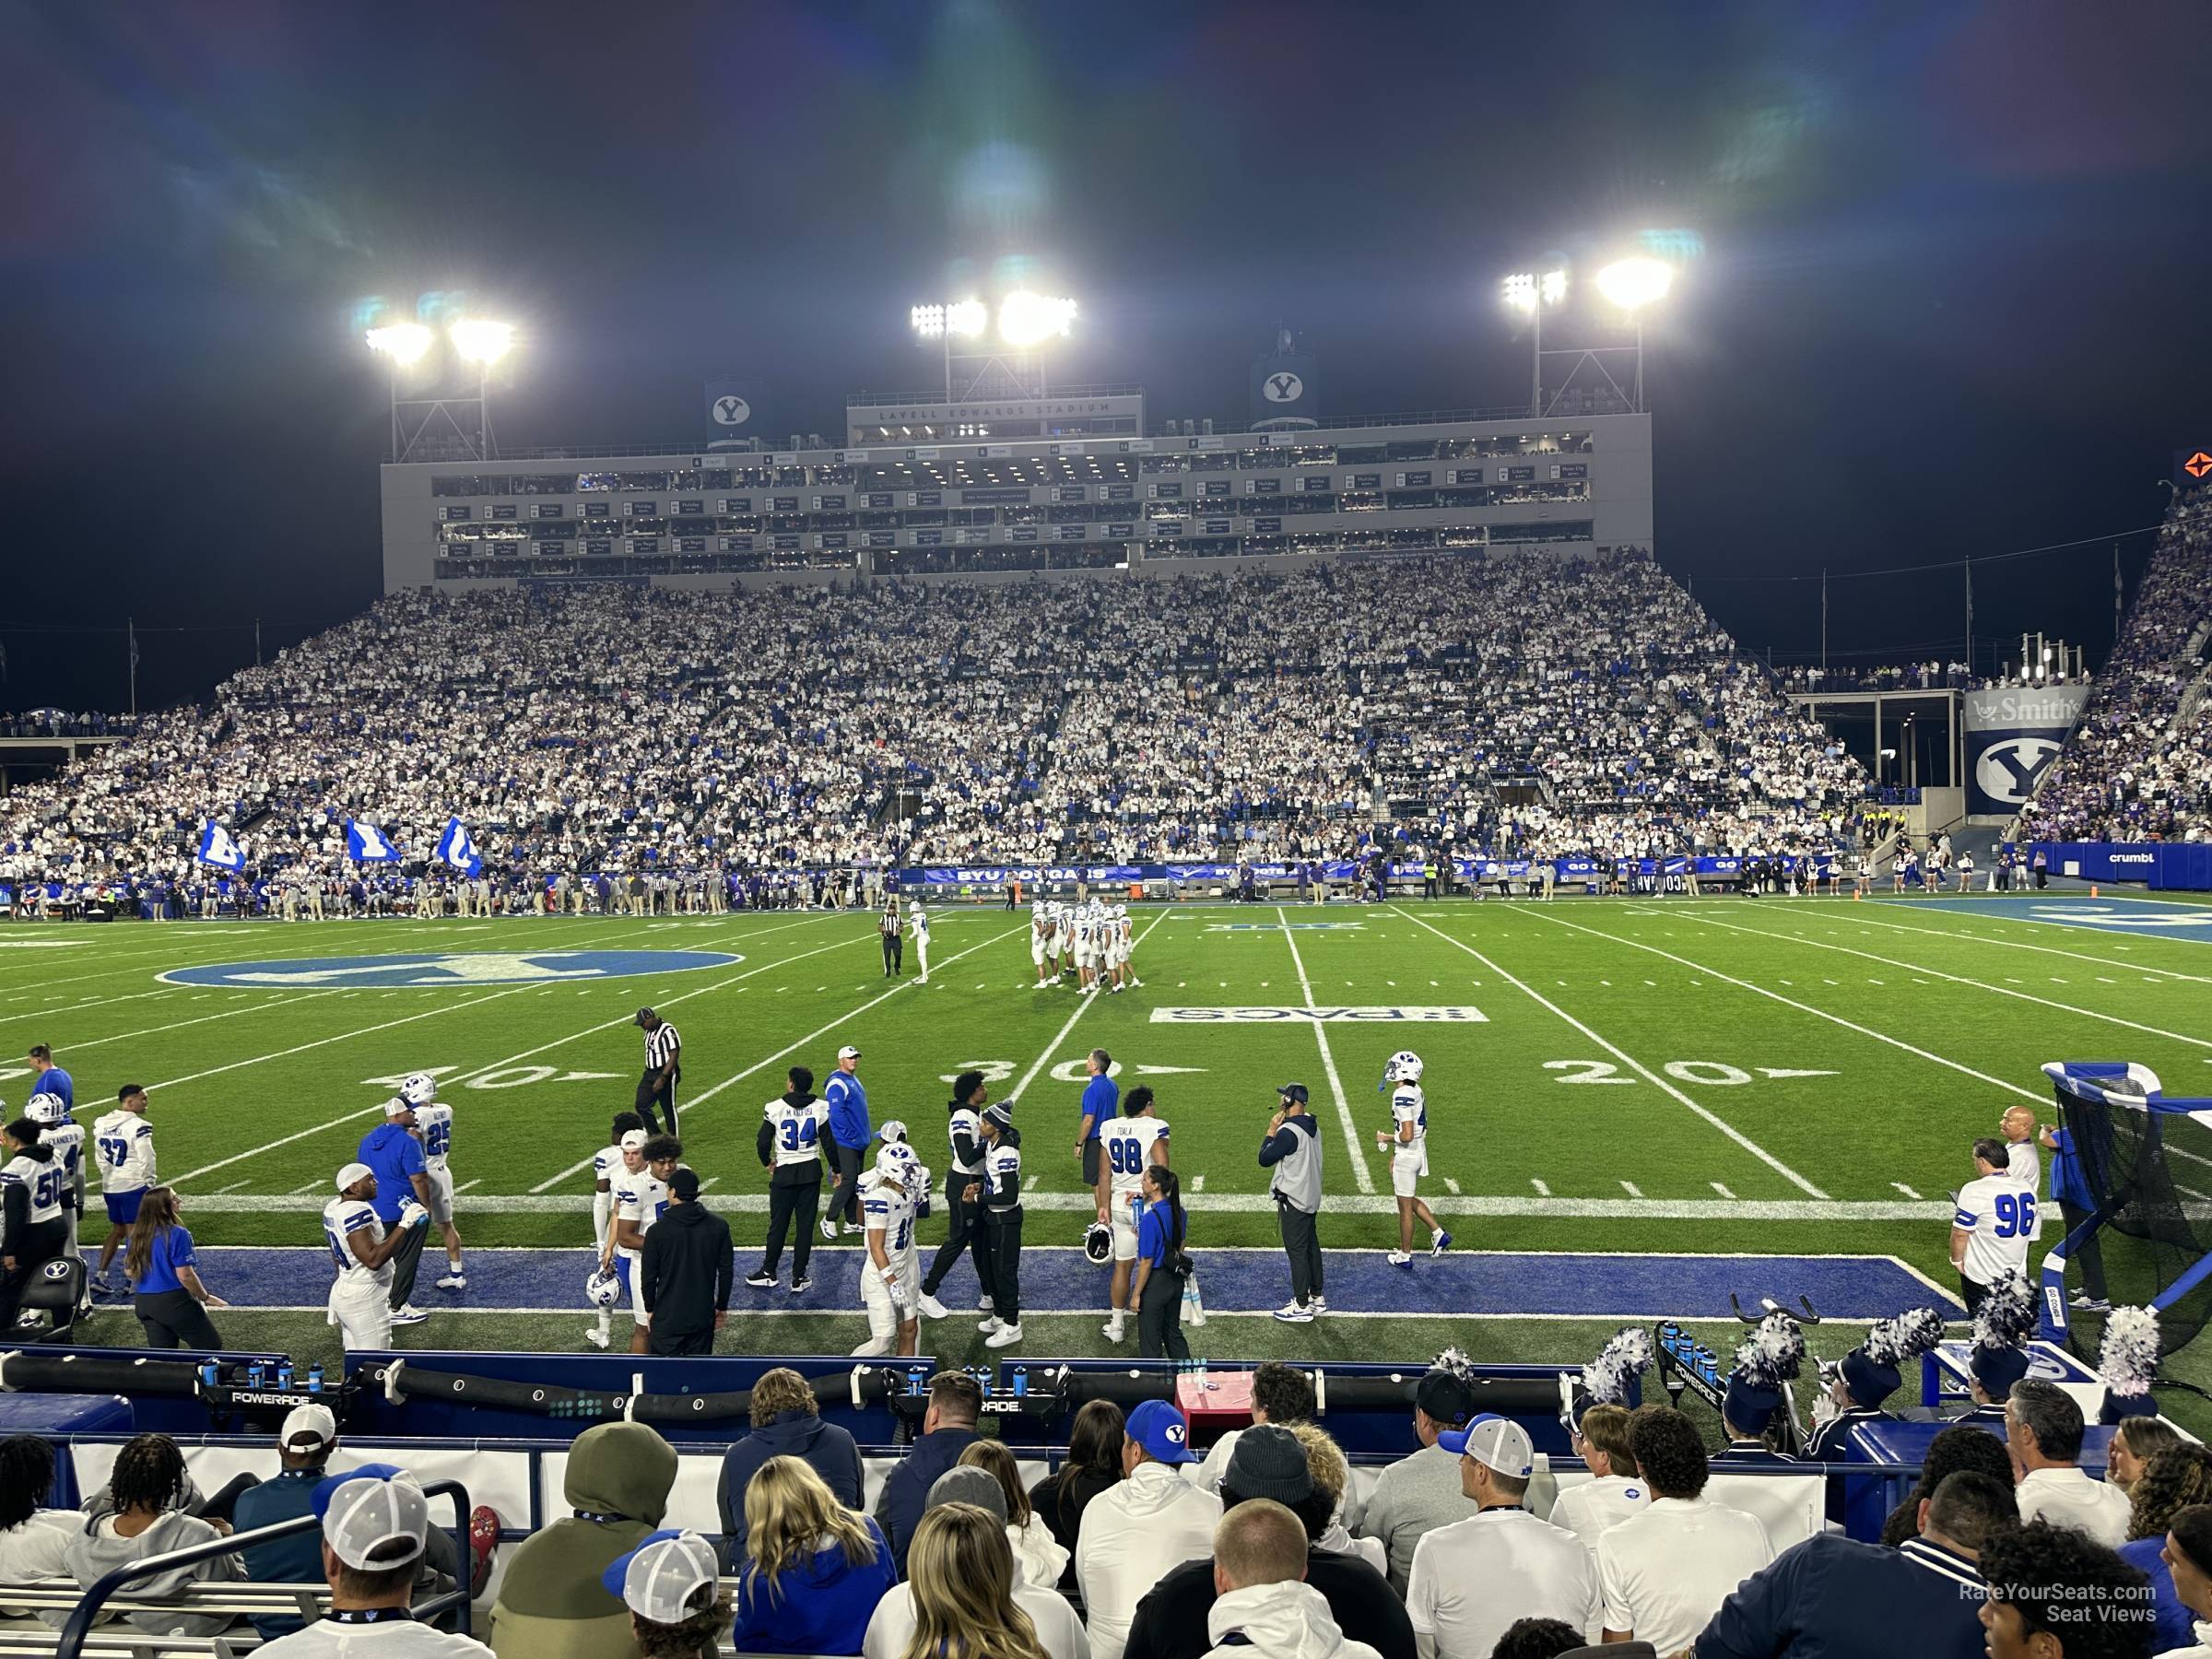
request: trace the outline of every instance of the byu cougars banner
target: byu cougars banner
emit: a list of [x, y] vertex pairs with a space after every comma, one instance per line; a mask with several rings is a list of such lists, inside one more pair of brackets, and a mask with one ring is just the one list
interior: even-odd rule
[[1964, 727], [1967, 765], [1967, 811], [1970, 816], [2012, 816], [2027, 804], [2060, 751], [2088, 697], [2090, 688], [2084, 682], [2033, 688], [1964, 693]]
[[205, 822], [198, 854], [199, 862], [234, 872], [241, 870], [245, 862], [245, 855], [241, 846], [225, 828], [209, 819]]
[[402, 857], [397, 847], [381, 829], [374, 825], [348, 818], [347, 825], [347, 857], [357, 863], [382, 862], [396, 862]]
[[481, 859], [467, 831], [456, 816], [451, 818], [436, 847], [435, 855], [438, 860], [453, 867], [463, 870], [472, 878], [481, 872]]

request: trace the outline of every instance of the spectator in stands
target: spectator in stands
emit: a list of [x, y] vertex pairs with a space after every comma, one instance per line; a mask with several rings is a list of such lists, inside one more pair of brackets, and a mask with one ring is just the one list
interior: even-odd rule
[[1463, 1427], [1471, 1412], [1470, 1394], [1460, 1365], [1441, 1362], [1425, 1372], [1416, 1390], [1412, 1426], [1420, 1449], [1383, 1469], [1358, 1518], [1357, 1531], [1384, 1545], [1391, 1585], [1402, 1595], [1406, 1588], [1415, 1547], [1429, 1531], [1467, 1518], [1476, 1511], [1465, 1493], [1457, 1457], [1436, 1445], [1439, 1434]]
[[1584, 1406], [1571, 1432], [1571, 1444], [1591, 1472], [1593, 1478], [1560, 1490], [1550, 1518], [1593, 1548], [1604, 1532], [1648, 1508], [1652, 1490], [1639, 1476], [1629, 1441], [1630, 1410], [1619, 1404], [1600, 1403]]
[[1446, 1430], [1439, 1447], [1458, 1458], [1465, 1493], [1477, 1514], [1429, 1532], [1416, 1547], [1406, 1601], [1423, 1659], [1485, 1659], [1511, 1625], [1523, 1618], [1554, 1618], [1584, 1631], [1595, 1626], [1599, 1609], [1597, 1577], [1590, 1551], [1574, 1535], [1534, 1516], [1522, 1505], [1534, 1472], [1534, 1449], [1526, 1430], [1502, 1418], [1485, 1415], [1465, 1430]]
[[[1364, 1561], [1320, 1549], [1317, 1543], [1327, 1528], [1332, 1503], [1313, 1488], [1310, 1463], [1293, 1432], [1272, 1423], [1245, 1430], [1224, 1478], [1220, 1497], [1224, 1510], [1263, 1497], [1288, 1507], [1305, 1527], [1309, 1547], [1305, 1582], [1323, 1595], [1337, 1626], [1349, 1637], [1379, 1650], [1386, 1659], [1418, 1659], [1417, 1637], [1404, 1606], [1384, 1577]], [[1130, 1628], [1124, 1659], [1199, 1659], [1206, 1615], [1218, 1592], [1207, 1561], [1194, 1559], [1165, 1574], [1139, 1604]]]
[[731, 1640], [738, 1652], [809, 1654], [859, 1654], [869, 1616], [898, 1576], [889, 1546], [877, 1522], [842, 1505], [808, 1465], [796, 1457], [778, 1456], [761, 1465], [745, 1489], [747, 1536], [744, 1559], [735, 1565], [738, 1583]]
[[331, 1612], [322, 1619], [260, 1650], [285, 1659], [347, 1659], [360, 1653], [403, 1659], [462, 1659], [492, 1652], [476, 1640], [415, 1622], [409, 1612], [418, 1568], [431, 1533], [428, 1500], [415, 1477], [391, 1465], [370, 1464], [317, 1484], [313, 1507], [321, 1521], [323, 1573], [331, 1587]]
[[2142, 1659], [2150, 1653], [2154, 1618], [2147, 1583], [2142, 1573], [2074, 1526], [2038, 1519], [2021, 1526], [1994, 1533], [1984, 1543], [1978, 1566], [1990, 1592], [1980, 1611], [1989, 1659]]
[[2130, 1493], [2153, 1457], [2167, 1448], [2184, 1443], [2178, 1430], [2164, 1418], [2139, 1415], [2122, 1418], [2108, 1445], [2106, 1480]]
[[[1252, 1382], [1252, 1418], [1253, 1424], [1273, 1423], [1287, 1427], [1311, 1419], [1316, 1408], [1316, 1393], [1310, 1374], [1297, 1366], [1270, 1359], [1255, 1368]], [[1185, 1465], [1182, 1473], [1208, 1492], [1218, 1491], [1241, 1430], [1232, 1429], [1224, 1432], [1209, 1449], [1204, 1462]]]
[[[2164, 1543], [2175, 1514], [2191, 1506], [2212, 1504], [2212, 1449], [2177, 1440], [2171, 1446], [2157, 1453], [2133, 1486], [2127, 1540], [2118, 1547], [2122, 1559], [2147, 1574], [2151, 1583], [2157, 1624], [2156, 1652], [2180, 1647], [2191, 1640], [2193, 1618], [2178, 1595], [2172, 1575], [2163, 1559]], [[2154, 1420], [2135, 1417], [2130, 1424]]]
[[645, 1544], [610, 1565], [601, 1578], [603, 1586], [618, 1595], [630, 1616], [630, 1627], [640, 1659], [715, 1659], [722, 1632], [728, 1629], [734, 1609], [730, 1599], [718, 1591], [719, 1559], [713, 1544], [694, 1531], [665, 1530], [653, 1534]]
[[1007, 1510], [1007, 1534], [1022, 1583], [1044, 1588], [1056, 1588], [1064, 1572], [1072, 1568], [1072, 1551], [1058, 1542], [1020, 1486], [1019, 1472], [1014, 1453], [1002, 1441], [978, 1440], [961, 1453], [960, 1465], [980, 1467], [1001, 1482]]
[[2022, 1522], [2046, 1520], [2078, 1528], [2107, 1548], [2115, 1548], [2127, 1537], [2131, 1506], [2126, 1493], [2108, 1482], [2094, 1479], [2077, 1466], [2084, 1435], [2084, 1416], [2070, 1395], [2054, 1383], [2029, 1378], [2015, 1384], [2006, 1400], [2006, 1441], [2018, 1477], [2018, 1500]]
[[24, 1433], [0, 1441], [0, 1576], [16, 1583], [65, 1575], [65, 1548], [82, 1516], [73, 1512], [50, 1510], [41, 1507], [53, 1486], [54, 1464], [52, 1445], [42, 1437]]
[[[2180, 1601], [2196, 1618], [2200, 1627], [2212, 1620], [2212, 1505], [2192, 1505], [2171, 1516], [2161, 1557]], [[2166, 1659], [2212, 1659], [2212, 1644], [2201, 1644], [2172, 1651]]]
[[[211, 1541], [231, 1531], [227, 1521], [186, 1515], [181, 1507], [190, 1488], [183, 1457], [175, 1441], [164, 1434], [146, 1433], [132, 1439], [118, 1452], [106, 1490], [108, 1504], [88, 1513], [65, 1546], [65, 1567], [81, 1587], [88, 1589], [117, 1567]], [[234, 1581], [244, 1577], [243, 1564], [235, 1554], [220, 1554], [135, 1582], [134, 1593], [150, 1599], [171, 1598], [194, 1583]], [[125, 1616], [133, 1626], [159, 1635], [206, 1637], [222, 1630], [233, 1622], [229, 1615], [195, 1615], [181, 1612], [138, 1612]], [[57, 1628], [65, 1621], [62, 1615], [42, 1613], [41, 1618]]]
[[[1181, 1478], [1179, 1466], [1189, 1462], [1187, 1421], [1180, 1409], [1166, 1400], [1141, 1401], [1128, 1415], [1123, 1450], [1124, 1481], [1094, 1498], [1083, 1512], [1074, 1560], [1093, 1659], [1120, 1659], [1138, 1602], [1170, 1569], [1206, 1553], [1222, 1504], [1213, 1494], [1200, 1492]], [[1303, 1477], [1304, 1455], [1285, 1430], [1279, 1432]]]
[[1305, 1582], [1309, 1561], [1307, 1530], [1298, 1516], [1280, 1503], [1262, 1499], [1241, 1503], [1223, 1515], [1214, 1530], [1210, 1574], [1217, 1593], [1206, 1620], [1211, 1653], [1230, 1659], [1381, 1659], [1375, 1649], [1343, 1634], [1324, 1597]]
[[1055, 1540], [1068, 1552], [1069, 1559], [1058, 1584], [1065, 1592], [1076, 1589], [1073, 1560], [1082, 1512], [1094, 1498], [1124, 1478], [1121, 1455], [1126, 1424], [1121, 1407], [1110, 1400], [1088, 1401], [1077, 1412], [1067, 1451], [1059, 1469], [1031, 1487], [1028, 1497], [1035, 1512], [1041, 1516]]
[[1887, 1517], [1879, 1542], [1887, 1547], [1895, 1547], [1920, 1535], [1922, 1508], [1944, 1480], [1955, 1473], [1973, 1472], [2011, 1483], [2015, 1477], [2008, 1450], [1996, 1435], [1975, 1424], [1960, 1423], [1942, 1430], [1934, 1437], [1923, 1457], [1923, 1471], [1912, 1491]]
[[1065, 1600], [1053, 1592], [1020, 1584], [1006, 1534], [1004, 1514], [994, 1507], [998, 1484], [979, 1469], [957, 1468], [938, 1481], [912, 1541], [909, 1579], [888, 1593], [876, 1609], [863, 1651], [866, 1659], [1086, 1659], [1082, 1628]]
[[718, 1484], [718, 1503], [728, 1559], [733, 1568], [743, 1559], [746, 1533], [744, 1493], [755, 1473], [772, 1456], [797, 1457], [815, 1470], [843, 1507], [859, 1509], [865, 1488], [862, 1459], [853, 1434], [842, 1427], [822, 1421], [811, 1385], [795, 1371], [779, 1366], [762, 1374], [750, 1392], [751, 1434], [735, 1443], [724, 1455]]
[[[338, 1442], [335, 1418], [328, 1407], [312, 1404], [297, 1406], [284, 1418], [277, 1438], [280, 1472], [241, 1495], [233, 1509], [234, 1524], [240, 1531], [251, 1531], [312, 1513], [315, 1487], [324, 1479], [328, 1457]], [[320, 1540], [315, 1535], [302, 1534], [243, 1550], [244, 1577], [258, 1583], [324, 1583]], [[293, 1614], [259, 1616], [252, 1621], [265, 1641], [300, 1630], [304, 1622]]]
[[1604, 1532], [1595, 1542], [1606, 1641], [1645, 1640], [1663, 1654], [1677, 1654], [1691, 1641], [1736, 1587], [1772, 1560], [1772, 1551], [1764, 1528], [1755, 1517], [1704, 1498], [1709, 1461], [1699, 1430], [1687, 1417], [1666, 1406], [1648, 1405], [1630, 1414], [1630, 1445], [1639, 1471], [1653, 1495], [1647, 1509]]
[[1379, 1573], [1387, 1573], [1387, 1552], [1377, 1539], [1352, 1536], [1343, 1521], [1351, 1484], [1350, 1467], [1339, 1446], [1326, 1432], [1312, 1422], [1300, 1422], [1289, 1427], [1308, 1457], [1309, 1474], [1317, 1496], [1326, 1500], [1331, 1506], [1325, 1532], [1315, 1541], [1316, 1547], [1333, 1554], [1352, 1556], [1366, 1562]]
[[606, 1591], [601, 1578], [610, 1562], [638, 1547], [665, 1515], [677, 1468], [676, 1451], [655, 1431], [642, 1423], [606, 1423], [589, 1428], [572, 1442], [564, 1474], [563, 1495], [571, 1511], [524, 1539], [506, 1568], [491, 1617], [491, 1646], [505, 1659], [622, 1659], [630, 1652], [629, 1615], [621, 1601]]
[[1896, 1549], [1857, 1542], [1838, 1534], [1818, 1534], [1786, 1551], [1727, 1596], [1695, 1644], [1696, 1659], [1767, 1659], [1797, 1653], [1879, 1653], [1892, 1648], [1908, 1630], [1913, 1653], [1932, 1659], [1975, 1659], [1984, 1649], [1979, 1606], [1985, 1588], [1977, 1563], [1990, 1540], [2018, 1526], [2010, 1485], [1986, 1473], [1960, 1472], [1948, 1477], [1917, 1508], [1918, 1535]]
[[942, 1371], [932, 1377], [922, 1434], [886, 1479], [874, 1512], [903, 1574], [906, 1547], [924, 1511], [931, 1485], [979, 1438], [974, 1429], [980, 1413], [982, 1393], [974, 1379], [958, 1371]]
[[1601, 1649], [1584, 1647], [1584, 1634], [1554, 1618], [1526, 1618], [1516, 1621], [1503, 1632], [1492, 1653], [1492, 1659], [1575, 1659], [1576, 1655], [1603, 1653], [1616, 1659], [1647, 1659], [1653, 1652], [1647, 1643], [1636, 1642]]

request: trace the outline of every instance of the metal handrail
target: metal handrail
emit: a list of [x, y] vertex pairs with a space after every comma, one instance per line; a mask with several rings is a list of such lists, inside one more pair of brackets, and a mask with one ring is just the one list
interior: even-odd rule
[[[309, 1514], [241, 1534], [226, 1534], [207, 1542], [125, 1563], [94, 1583], [64, 1627], [57, 1652], [58, 1659], [78, 1659], [103, 1605], [131, 1583], [206, 1559], [320, 1529], [318, 1518]], [[458, 1481], [441, 1478], [424, 1487], [426, 1496], [450, 1496], [455, 1506], [456, 1526], [462, 1536], [456, 1554], [456, 1588], [429, 1599], [415, 1609], [418, 1616], [434, 1617], [456, 1608], [461, 1633], [470, 1632], [473, 1557], [466, 1539], [471, 1508], [466, 1488]]]

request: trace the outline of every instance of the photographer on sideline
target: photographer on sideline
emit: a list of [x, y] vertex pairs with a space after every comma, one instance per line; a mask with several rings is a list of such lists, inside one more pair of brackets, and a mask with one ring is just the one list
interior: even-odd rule
[[1293, 1300], [1272, 1315], [1281, 1323], [1308, 1323], [1326, 1311], [1322, 1252], [1316, 1225], [1322, 1199], [1323, 1146], [1316, 1122], [1308, 1110], [1308, 1092], [1304, 1085], [1293, 1082], [1278, 1089], [1280, 1108], [1269, 1122], [1258, 1156], [1260, 1165], [1272, 1171], [1269, 1191], [1277, 1206], [1281, 1236], [1290, 1268]]

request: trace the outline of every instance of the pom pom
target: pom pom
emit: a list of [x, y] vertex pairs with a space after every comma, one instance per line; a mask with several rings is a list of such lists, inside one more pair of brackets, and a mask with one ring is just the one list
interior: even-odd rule
[[1973, 1317], [1973, 1341], [1976, 1348], [1997, 1349], [2021, 1347], [2036, 1326], [2040, 1315], [2037, 1304], [2024, 1276], [2015, 1272], [1993, 1283]]
[[1618, 1404], [1627, 1399], [1630, 1382], [1638, 1377], [1653, 1363], [1653, 1352], [1650, 1334], [1641, 1328], [1631, 1326], [1620, 1331], [1592, 1363], [1583, 1369], [1582, 1381], [1594, 1402]]
[[1431, 1369], [1445, 1371], [1462, 1382], [1472, 1382], [1475, 1379], [1475, 1371], [1472, 1360], [1462, 1351], [1454, 1347], [1448, 1347], [1437, 1356]]
[[1742, 1343], [1735, 1352], [1735, 1371], [1748, 1386], [1773, 1391], [1798, 1376], [1806, 1347], [1800, 1325], [1786, 1313], [1775, 1312], [1765, 1316]]
[[2127, 1398], [2147, 1395], [2157, 1374], [2161, 1341], [2157, 1313], [2149, 1307], [2115, 1309], [2106, 1319], [2100, 1354], [2100, 1375], [2112, 1395]]
[[1866, 1359], [1877, 1365], [1898, 1367], [1934, 1349], [1943, 1339], [1945, 1324], [1942, 1315], [1932, 1308], [1911, 1309], [1894, 1319], [1878, 1322], [1870, 1330], [1863, 1349]]

